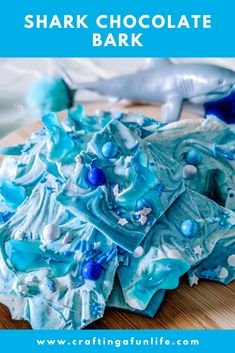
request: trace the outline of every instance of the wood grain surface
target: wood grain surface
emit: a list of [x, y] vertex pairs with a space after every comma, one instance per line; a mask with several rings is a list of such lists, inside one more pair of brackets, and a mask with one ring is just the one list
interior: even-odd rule
[[[165, 299], [156, 316], [153, 320], [149, 318], [127, 312], [116, 310], [106, 310], [105, 317], [90, 325], [87, 329], [172, 329], [235, 329], [235, 282], [227, 286], [209, 281], [202, 281], [196, 286], [190, 288], [186, 277], [181, 280], [181, 284], [176, 290], [167, 292]], [[35, 121], [0, 140], [1, 146], [21, 143], [25, 141], [33, 131], [40, 129], [41, 124], [37, 121]], [[4, 306], [0, 304], [0, 329], [30, 329], [30, 325], [25, 321], [20, 321], [12, 320], [8, 309]], [[159, 108], [154, 106], [148, 106], [141, 105], [135, 106], [121, 107], [122, 110], [129, 110], [149, 116], [158, 119], [160, 115]], [[96, 108], [110, 110], [110, 105], [98, 103], [86, 105], [86, 112], [91, 115]], [[187, 113], [183, 113], [182, 118], [196, 118], [191, 114]], [[63, 117], [64, 113], [59, 115]], [[115, 107], [120, 108], [117, 104]]]

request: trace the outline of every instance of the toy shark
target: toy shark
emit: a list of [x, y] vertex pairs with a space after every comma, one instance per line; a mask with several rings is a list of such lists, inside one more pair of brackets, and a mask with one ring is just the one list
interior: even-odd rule
[[[225, 68], [209, 64], [195, 63], [174, 64], [168, 59], [157, 58], [151, 59], [150, 64], [138, 72], [109, 79], [103, 79], [93, 82], [81, 83], [81, 84], [73, 82], [64, 69], [60, 69], [59, 73], [60, 79], [60, 84], [63, 83], [68, 93], [68, 102], [67, 107], [72, 106], [76, 90], [86, 90], [93, 91], [101, 95], [138, 102], [157, 104], [162, 104], [162, 120], [165, 122], [170, 122], [178, 120], [180, 116], [184, 102], [188, 101], [195, 104], [203, 104], [220, 100], [225, 97], [229, 96], [233, 90], [235, 83], [235, 72]], [[51, 103], [47, 94], [48, 104]], [[55, 100], [56, 96], [50, 98]], [[38, 99], [38, 94], [34, 94]], [[51, 110], [56, 110], [51, 106]], [[63, 106], [59, 108], [67, 108]], [[61, 94], [59, 96], [61, 101]]]

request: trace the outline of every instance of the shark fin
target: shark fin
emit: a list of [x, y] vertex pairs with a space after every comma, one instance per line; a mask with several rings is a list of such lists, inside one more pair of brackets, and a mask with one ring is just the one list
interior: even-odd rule
[[180, 97], [173, 97], [167, 101], [162, 107], [162, 119], [164, 123], [170, 123], [179, 120], [181, 113], [182, 109], [183, 101]]
[[172, 63], [170, 59], [168, 58], [148, 58], [146, 64], [150, 67], [154, 67], [159, 68], [167, 66], [172, 65]]

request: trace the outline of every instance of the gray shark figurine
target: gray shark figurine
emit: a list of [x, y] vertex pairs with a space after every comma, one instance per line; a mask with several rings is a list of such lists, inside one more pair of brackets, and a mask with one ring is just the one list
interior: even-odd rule
[[[179, 119], [184, 102], [187, 101], [197, 104], [202, 104], [219, 100], [229, 95], [232, 91], [235, 84], [235, 72], [231, 70], [214, 65], [198, 63], [193, 64], [189, 63], [178, 64], [174, 64], [168, 59], [155, 59], [151, 60], [149, 65], [138, 72], [109, 79], [104, 79], [92, 82], [78, 84], [72, 81], [64, 69], [60, 68], [59, 73], [60, 78], [65, 84], [69, 93], [68, 98], [70, 99], [68, 106], [72, 105], [76, 90], [86, 90], [93, 91], [101, 95], [138, 102], [158, 104], [162, 104], [162, 120], [165, 122], [171, 122]], [[56, 99], [56, 97], [51, 97], [51, 99]]]

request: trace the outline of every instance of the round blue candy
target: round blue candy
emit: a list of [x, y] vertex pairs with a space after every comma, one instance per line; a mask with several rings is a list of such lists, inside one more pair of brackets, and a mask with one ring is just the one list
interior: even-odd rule
[[99, 186], [104, 184], [106, 180], [105, 174], [104, 174], [103, 170], [95, 167], [90, 170], [89, 171], [87, 176], [90, 183], [95, 186]]
[[188, 219], [183, 222], [182, 221], [181, 228], [181, 232], [184, 236], [188, 237], [192, 237], [196, 235], [198, 231], [198, 227], [197, 223], [194, 220]]
[[93, 280], [94, 281], [98, 279], [101, 275], [102, 270], [101, 265], [94, 261], [89, 261], [84, 265], [82, 269], [82, 273], [85, 279], [89, 280]]
[[151, 207], [147, 201], [143, 199], [139, 199], [138, 201], [137, 199], [136, 206], [136, 210], [139, 211], [143, 209], [144, 208], [151, 208]]
[[199, 164], [200, 164], [200, 163], [202, 159], [200, 152], [196, 150], [193, 150], [189, 151], [186, 155], [186, 159], [187, 163], [195, 166]]
[[118, 147], [114, 142], [110, 141], [106, 142], [102, 147], [102, 151], [101, 149], [102, 155], [106, 158], [113, 158], [117, 155], [118, 151]]

